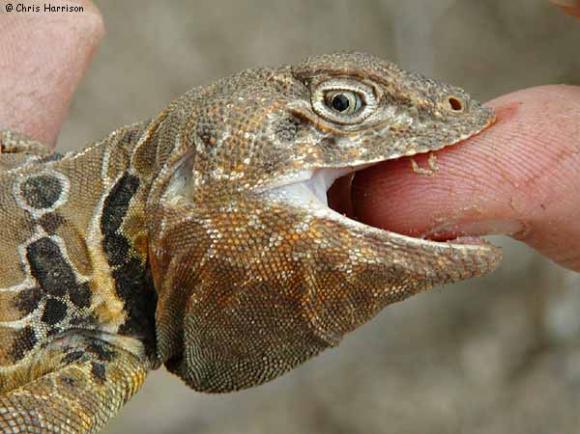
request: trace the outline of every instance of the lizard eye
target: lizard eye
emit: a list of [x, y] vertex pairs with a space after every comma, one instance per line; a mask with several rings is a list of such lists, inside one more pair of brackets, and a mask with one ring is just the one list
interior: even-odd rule
[[377, 105], [375, 93], [371, 87], [363, 83], [350, 79], [334, 79], [320, 83], [314, 91], [312, 95], [312, 105], [315, 112], [326, 119], [338, 124], [356, 124], [361, 122], [369, 116], [375, 109]]

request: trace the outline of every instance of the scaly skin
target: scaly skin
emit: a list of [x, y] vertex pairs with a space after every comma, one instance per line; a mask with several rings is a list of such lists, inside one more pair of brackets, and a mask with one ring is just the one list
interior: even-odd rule
[[8, 131], [0, 134], [0, 223], [3, 227], [0, 237], [0, 429], [4, 432], [96, 432], [141, 385], [148, 370], [164, 364], [197, 391], [224, 392], [250, 387], [272, 379], [340, 341], [342, 336], [372, 318], [385, 306], [433, 286], [477, 276], [493, 269], [501, 256], [496, 248], [480, 242], [430, 242], [383, 231], [352, 220], [326, 207], [325, 192], [335, 178], [384, 160], [441, 149], [477, 133], [491, 124], [494, 115], [457, 88], [402, 71], [394, 65], [362, 53], [342, 53], [311, 58], [298, 65], [250, 70], [184, 94], [152, 120], [124, 127], [76, 154], [51, 155], [40, 145]]

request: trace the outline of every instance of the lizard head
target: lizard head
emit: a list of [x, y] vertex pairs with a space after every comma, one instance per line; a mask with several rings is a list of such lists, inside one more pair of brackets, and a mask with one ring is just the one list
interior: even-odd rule
[[501, 257], [497, 249], [483, 242], [463, 240], [437, 242], [409, 237], [365, 225], [329, 208], [326, 193], [337, 178], [386, 160], [442, 149], [475, 135], [493, 122], [493, 114], [462, 90], [403, 70], [388, 62], [363, 53], [341, 53], [310, 58], [299, 65], [250, 70], [201, 89], [192, 90], [169, 107], [159, 128], [161, 141], [176, 143], [153, 190], [150, 251], [151, 267], [159, 297], [157, 320], [160, 357], [195, 390], [226, 391], [244, 388], [270, 380], [330, 346], [336, 345], [342, 336], [370, 319], [386, 306], [430, 287], [483, 274], [493, 269]]

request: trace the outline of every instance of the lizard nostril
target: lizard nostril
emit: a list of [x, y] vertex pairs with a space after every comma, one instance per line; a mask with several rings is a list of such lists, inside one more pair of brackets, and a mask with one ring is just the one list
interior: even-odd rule
[[452, 96], [448, 98], [449, 105], [452, 111], [459, 112], [463, 111], [464, 107], [464, 102], [460, 98], [453, 96]]

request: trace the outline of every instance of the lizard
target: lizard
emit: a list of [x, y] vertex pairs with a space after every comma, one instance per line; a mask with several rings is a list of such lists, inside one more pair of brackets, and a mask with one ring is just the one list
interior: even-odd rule
[[16, 132], [4, 129], [0, 136], [0, 426], [2, 433], [97, 433], [142, 385], [149, 371], [164, 366], [196, 391], [222, 393], [255, 386], [273, 379], [339, 342], [343, 336], [374, 317], [386, 306], [434, 286], [478, 276], [494, 269], [501, 259], [500, 249], [484, 241], [470, 238], [438, 241], [410, 237], [364, 224], [329, 207], [327, 192], [335, 180], [384, 161], [434, 151], [462, 142], [493, 124], [495, 114], [459, 88], [407, 71], [385, 60], [357, 51], [314, 56], [294, 65], [254, 68], [186, 92], [151, 119], [120, 128], [78, 152], [61, 154]]

